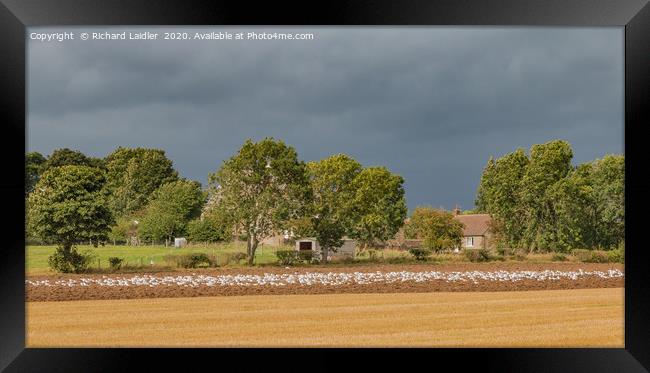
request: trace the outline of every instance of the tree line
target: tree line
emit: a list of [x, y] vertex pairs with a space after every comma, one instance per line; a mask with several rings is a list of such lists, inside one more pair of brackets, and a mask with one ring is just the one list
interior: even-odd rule
[[196, 241], [223, 241], [237, 237], [246, 240], [248, 263], [253, 264], [256, 249], [263, 238], [284, 231], [291, 231], [297, 235], [317, 237], [325, 254], [339, 246], [346, 235], [368, 245], [391, 238], [402, 225], [407, 212], [402, 177], [392, 173], [384, 167], [364, 167], [347, 155], [337, 154], [322, 160], [307, 163], [299, 159], [294, 148], [271, 137], [258, 142], [246, 141], [235, 155], [224, 161], [217, 171], [209, 175], [209, 186], [204, 190], [198, 182], [181, 178], [162, 149], [119, 148], [104, 158], [89, 157], [78, 151], [58, 148], [47, 158], [36, 152], [26, 154], [27, 236], [57, 244], [57, 250], [51, 259], [51, 265], [62, 271], [74, 271], [74, 262], [84, 260], [74, 247], [81, 241], [90, 240], [95, 245], [111, 240], [123, 241], [135, 236], [139, 240], [166, 240], [185, 235]]
[[533, 251], [556, 251], [563, 252], [573, 249], [612, 249], [624, 244], [625, 220], [624, 197], [624, 155], [607, 155], [600, 159], [572, 166], [573, 150], [567, 141], [556, 140], [541, 144], [533, 145], [527, 155], [522, 148], [496, 159], [490, 158], [482, 173], [475, 203], [479, 211], [489, 213], [493, 219], [493, 230], [497, 235], [497, 243], [503, 247], [524, 248]]

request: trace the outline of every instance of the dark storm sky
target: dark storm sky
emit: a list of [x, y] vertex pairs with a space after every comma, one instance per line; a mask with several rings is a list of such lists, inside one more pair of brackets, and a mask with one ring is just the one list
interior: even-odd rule
[[[61, 42], [28, 41], [28, 104], [27, 149], [48, 155], [56, 148], [69, 147], [93, 156], [105, 156], [118, 146], [163, 148], [182, 176], [206, 183], [208, 173], [213, 172], [249, 138], [258, 140], [271, 135], [295, 147], [303, 161], [317, 160], [339, 152], [350, 155], [366, 166], [383, 165], [404, 177], [408, 208], [423, 204], [451, 208], [458, 203], [464, 210], [472, 207], [481, 172], [488, 158], [558, 138], [568, 140], [574, 148], [574, 164], [623, 151], [623, 28], [563, 28], [335, 27], [282, 29], [253, 27], [201, 28], [29, 28], [29, 32], [75, 31], [77, 40]], [[79, 32], [134, 31], [203, 31], [312, 32], [315, 40], [171, 41], [79, 41]]]

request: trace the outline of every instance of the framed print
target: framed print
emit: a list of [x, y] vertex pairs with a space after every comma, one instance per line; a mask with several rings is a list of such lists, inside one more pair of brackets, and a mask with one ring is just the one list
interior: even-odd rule
[[[168, 367], [171, 361], [220, 368], [223, 361], [243, 370], [290, 364], [309, 369], [347, 365], [360, 368], [449, 363], [461, 370], [516, 371], [646, 371], [650, 365], [647, 255], [644, 244], [641, 213], [648, 209], [643, 137], [650, 98], [650, 7], [646, 1], [441, 1], [250, 4], [184, 2], [0, 1], [1, 109], [5, 132], [3, 194], [8, 211], [2, 266], [0, 367], [9, 371], [94, 371]], [[336, 359], [320, 348], [336, 349]]]

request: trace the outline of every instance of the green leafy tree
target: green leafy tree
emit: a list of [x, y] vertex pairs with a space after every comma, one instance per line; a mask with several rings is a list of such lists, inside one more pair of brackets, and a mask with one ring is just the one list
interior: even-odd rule
[[290, 220], [303, 216], [310, 198], [310, 190], [304, 162], [298, 160], [297, 153], [293, 148], [271, 138], [267, 138], [254, 144], [250, 139], [245, 142], [236, 155], [225, 161], [219, 170], [209, 176], [212, 189], [219, 190], [220, 204], [247, 240], [247, 257], [249, 266], [253, 264], [256, 249], [261, 239], [287, 227]]
[[354, 221], [354, 211], [351, 207], [350, 202], [354, 196], [353, 182], [362, 169], [361, 165], [355, 160], [344, 154], [337, 154], [317, 162], [311, 162], [307, 164], [308, 172], [313, 198], [311, 206], [312, 221], [311, 226], [322, 251], [321, 256], [325, 261], [331, 250], [335, 250], [343, 244], [343, 238], [350, 229]]
[[178, 180], [178, 173], [173, 168], [172, 161], [167, 158], [163, 150], [142, 148], [128, 148], [120, 147], [105, 158], [107, 173], [107, 181], [106, 188], [110, 195], [109, 206], [116, 217], [123, 216], [140, 210], [146, 206], [155, 190], [164, 184]]
[[451, 212], [432, 208], [427, 206], [420, 206], [414, 210], [405, 229], [405, 235], [409, 238], [422, 239], [424, 246], [428, 249], [438, 252], [443, 250], [452, 249], [461, 245], [463, 234], [463, 225], [460, 221], [456, 220]]
[[562, 250], [581, 248], [585, 249], [596, 248], [607, 249], [616, 248], [624, 239], [624, 156], [609, 155], [601, 159], [580, 165], [565, 178], [556, 183], [549, 191], [549, 197], [553, 204], [553, 208], [558, 219], [558, 233], [557, 246]]
[[523, 242], [532, 250], [552, 250], [558, 241], [559, 235], [558, 229], [559, 225], [558, 218], [553, 207], [553, 198], [547, 191], [556, 183], [567, 176], [571, 170], [571, 161], [573, 154], [570, 144], [559, 139], [542, 144], [532, 145], [530, 152], [530, 161], [526, 168], [526, 172], [521, 183], [521, 190], [522, 206], [526, 223], [526, 228], [523, 234]]
[[623, 155], [608, 155], [591, 163], [592, 170], [591, 175], [594, 195], [593, 196], [595, 205], [598, 209], [596, 214], [598, 223], [597, 229], [599, 246], [605, 248], [616, 248], [625, 241], [625, 161]]
[[350, 236], [356, 239], [362, 244], [362, 248], [375, 245], [393, 238], [403, 224], [407, 214], [407, 210], [403, 186], [404, 180], [401, 176], [392, 173], [384, 167], [370, 167], [364, 169], [355, 176], [351, 186], [353, 194], [349, 201], [353, 221], [351, 225]]
[[521, 244], [526, 226], [526, 222], [522, 200], [522, 182], [528, 166], [529, 160], [522, 148], [495, 160], [491, 157], [482, 174], [477, 194], [476, 205], [479, 211], [489, 213], [499, 227], [498, 239], [508, 246], [516, 247]]
[[106, 239], [113, 220], [105, 202], [105, 196], [102, 190], [105, 180], [104, 173], [95, 167], [66, 165], [52, 168], [44, 172], [28, 199], [28, 222], [31, 232], [46, 241], [54, 242], [58, 245], [56, 253], [50, 258], [50, 265], [63, 272], [81, 271], [84, 267], [84, 256], [76, 252], [74, 245], [81, 240], [92, 240], [95, 244]]
[[104, 164], [102, 159], [87, 156], [81, 152], [76, 150], [72, 150], [68, 148], [55, 149], [52, 154], [48, 158], [44, 166], [44, 171], [51, 168], [69, 165], [89, 166], [90, 167], [104, 168]]
[[31, 192], [38, 181], [43, 169], [46, 162], [46, 158], [41, 154], [37, 152], [28, 152], [25, 157], [25, 194], [27, 195]]
[[193, 242], [206, 242], [210, 243], [214, 242], [223, 241], [229, 238], [230, 233], [227, 225], [219, 224], [221, 223], [213, 219], [205, 218], [203, 219], [196, 219], [189, 222], [187, 226], [187, 239]]
[[163, 185], [153, 193], [150, 203], [146, 207], [144, 215], [138, 226], [139, 234], [145, 239], [166, 240], [166, 246], [169, 240], [176, 236], [185, 234], [188, 222], [193, 219], [199, 216], [206, 199], [206, 194], [201, 189], [200, 183], [183, 179], [172, 182]]

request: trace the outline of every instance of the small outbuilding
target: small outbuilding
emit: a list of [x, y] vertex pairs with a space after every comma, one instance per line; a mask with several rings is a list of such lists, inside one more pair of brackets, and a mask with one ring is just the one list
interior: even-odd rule
[[175, 238], [174, 243], [174, 247], [179, 248], [183, 247], [187, 245], [187, 241], [186, 238], [182, 237], [178, 238]]
[[[329, 251], [329, 256], [328, 260], [331, 260], [333, 258], [342, 258], [349, 257], [354, 258], [356, 253], [356, 241], [348, 238], [343, 238], [343, 245], [337, 248], [336, 247], [336, 251], [332, 250]], [[296, 240], [295, 249], [297, 251], [312, 251], [314, 258], [321, 259], [321, 248], [318, 242], [315, 238], [304, 238]]]

